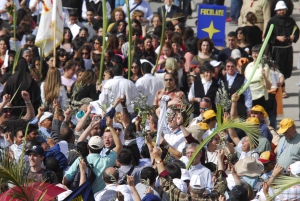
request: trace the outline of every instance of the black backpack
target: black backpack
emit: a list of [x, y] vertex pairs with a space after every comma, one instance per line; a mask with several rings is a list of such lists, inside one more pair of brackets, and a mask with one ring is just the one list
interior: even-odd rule
[[[93, 165], [88, 163], [85, 157], [84, 156], [84, 160], [87, 165], [87, 167], [85, 171], [86, 176], [86, 180], [90, 182], [90, 184], [94, 184], [92, 183], [94, 182], [96, 178], [96, 174], [94, 173], [92, 169], [93, 169]], [[80, 179], [80, 169], [78, 165], [77, 171], [72, 182], [69, 187], [69, 189], [73, 191], [77, 188], [79, 187]]]

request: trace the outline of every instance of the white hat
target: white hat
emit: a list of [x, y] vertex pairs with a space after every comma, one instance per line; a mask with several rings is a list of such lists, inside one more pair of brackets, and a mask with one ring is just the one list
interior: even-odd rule
[[174, 177], [173, 182], [176, 186], [178, 188], [182, 191], [182, 192], [187, 193], [188, 189], [187, 191], [187, 186], [185, 182], [180, 179], [176, 178], [175, 179]]
[[291, 164], [290, 166], [290, 170], [293, 175], [293, 176], [298, 177], [300, 176], [298, 176], [300, 173], [300, 161], [298, 161], [296, 162]]
[[238, 161], [234, 166], [235, 170], [236, 170], [237, 174], [246, 176], [251, 177], [255, 177], [261, 175], [264, 169], [264, 165], [254, 157], [252, 156], [246, 156], [246, 157]]
[[233, 59], [241, 58], [241, 53], [239, 49], [234, 49], [233, 51], [232, 49], [231, 56]]
[[200, 190], [205, 188], [206, 186], [206, 184], [203, 178], [199, 175], [192, 175], [190, 182], [190, 184], [191, 188]]
[[275, 11], [282, 9], [286, 9], [287, 10], [288, 9], [284, 1], [278, 1], [274, 10]]
[[210, 61], [210, 63], [213, 67], [217, 67], [222, 63], [215, 60], [211, 60], [213, 61]]
[[182, 169], [181, 167], [181, 180], [185, 181], [186, 180], [190, 180], [190, 178], [189, 171], [185, 169]]
[[49, 112], [44, 112], [44, 113], [39, 120], [39, 124], [40, 123], [46, 119], [52, 118], [53, 116], [53, 114]]
[[92, 137], [91, 137], [88, 143], [89, 146], [93, 149], [98, 150], [102, 148], [103, 148], [104, 144], [102, 138], [98, 136], [94, 136]]

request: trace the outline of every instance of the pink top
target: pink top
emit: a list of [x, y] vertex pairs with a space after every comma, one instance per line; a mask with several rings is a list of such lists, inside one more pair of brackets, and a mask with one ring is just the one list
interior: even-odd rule
[[63, 85], [67, 87], [71, 87], [72, 85], [77, 79], [73, 77], [70, 79], [68, 79], [63, 76], [61, 76], [61, 80], [62, 84]]
[[184, 68], [185, 72], [189, 72], [190, 68], [190, 64], [195, 55], [194, 55], [190, 52], [186, 52], [184, 56], [185, 60], [186, 58], [185, 67]]

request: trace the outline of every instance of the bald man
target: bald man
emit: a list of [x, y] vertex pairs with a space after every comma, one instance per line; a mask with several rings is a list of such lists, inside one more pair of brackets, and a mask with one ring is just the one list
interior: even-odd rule
[[106, 187], [101, 191], [95, 193], [95, 201], [106, 200], [117, 197], [117, 192], [116, 188], [117, 188], [116, 184], [119, 179], [119, 175], [118, 171], [114, 168], [113, 167], [109, 167], [105, 169], [102, 175], [102, 178], [105, 183]]

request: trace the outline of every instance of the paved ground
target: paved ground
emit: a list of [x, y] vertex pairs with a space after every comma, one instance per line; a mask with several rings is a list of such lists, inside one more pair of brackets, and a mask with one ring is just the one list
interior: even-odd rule
[[[286, 90], [288, 94], [289, 97], [283, 100], [284, 106], [284, 117], [288, 117], [294, 119], [299, 132], [300, 132], [300, 123], [299, 116], [300, 116], [298, 99], [299, 87], [296, 83], [300, 82], [300, 71], [296, 68], [298, 60], [300, 59], [300, 41], [299, 39], [297, 43], [293, 45], [294, 51], [294, 55], [293, 53], [294, 58], [293, 63], [294, 69], [291, 78], [287, 79], [286, 84]], [[300, 26], [300, 3], [298, 2], [294, 3], [294, 9], [292, 17], [296, 20], [299, 28]], [[191, 15], [196, 18], [192, 19], [188, 19], [186, 25], [192, 27], [196, 32], [196, 30], [195, 22], [197, 15], [196, 11]], [[163, 3], [151, 2], [150, 3], [150, 4], [153, 10], [153, 12], [157, 12], [157, 8], [163, 5]], [[227, 22], [226, 24], [226, 33], [236, 30], [237, 26], [230, 26]], [[225, 0], [225, 4], [227, 7], [227, 14], [229, 17], [230, 11], [230, 0]], [[282, 118], [277, 118], [278, 122], [283, 118], [281, 117]]]

